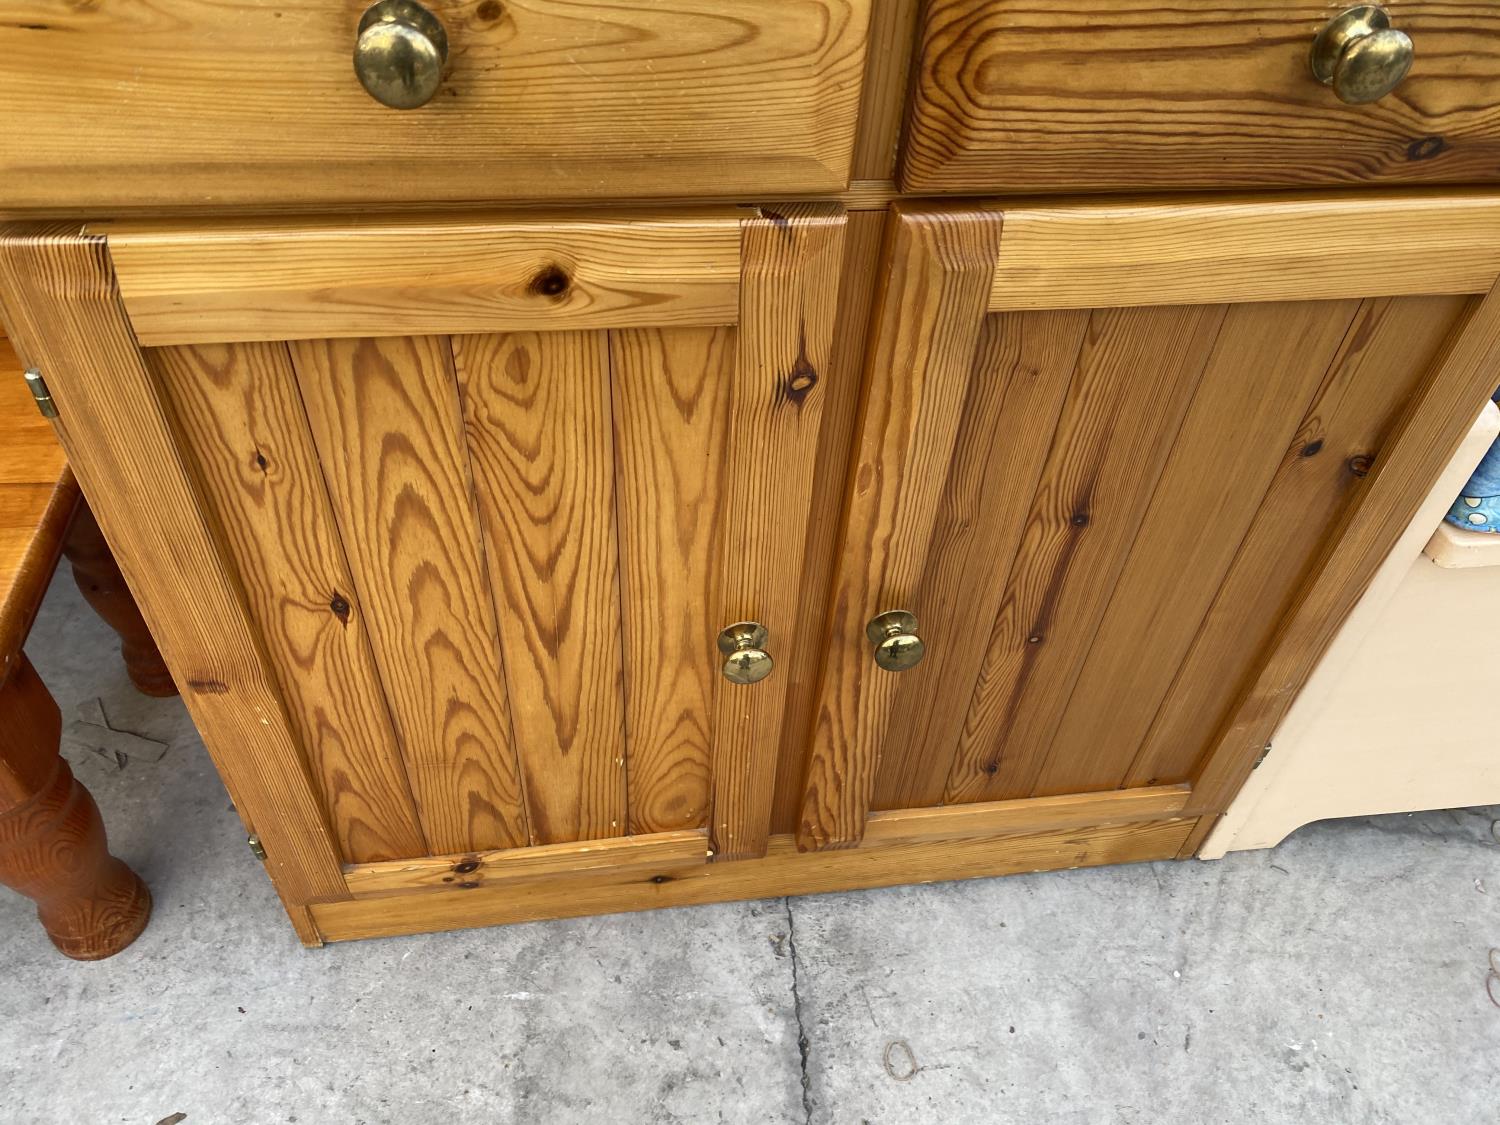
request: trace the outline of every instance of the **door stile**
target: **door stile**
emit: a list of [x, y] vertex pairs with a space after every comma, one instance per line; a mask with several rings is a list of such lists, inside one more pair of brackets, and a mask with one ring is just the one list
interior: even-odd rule
[[43, 371], [59, 409], [57, 430], [71, 464], [175, 677], [242, 817], [263, 841], [268, 869], [287, 900], [299, 904], [348, 898], [336, 841], [270, 666], [264, 640], [253, 626], [244, 590], [202, 499], [201, 486], [181, 456], [158, 385], [141, 352], [122, 303], [107, 241], [59, 224], [8, 227], [0, 237], [0, 286], [8, 331], [25, 361]]
[[924, 564], [950, 464], [999, 253], [1002, 216], [996, 211], [897, 205], [893, 210], [884, 258], [886, 283], [878, 304], [866, 374], [858, 442], [829, 617], [825, 661], [804, 783], [796, 845], [803, 850], [852, 847], [860, 843], [872, 801], [879, 756], [899, 684], [898, 674], [878, 669], [873, 661], [865, 624], [878, 613], [909, 608]]
[[[740, 302], [736, 361], [730, 400], [725, 463], [726, 496], [719, 553], [718, 626], [753, 620], [765, 627], [771, 652], [787, 666], [796, 651], [803, 565], [827, 375], [831, 364], [845, 236], [843, 209], [830, 205], [782, 205], [743, 220]], [[770, 831], [781, 736], [792, 667], [781, 667], [756, 684], [736, 684], [719, 677], [714, 695], [711, 842], [714, 857], [723, 860], [763, 857]], [[775, 463], [766, 463], [766, 450], [775, 450]]]

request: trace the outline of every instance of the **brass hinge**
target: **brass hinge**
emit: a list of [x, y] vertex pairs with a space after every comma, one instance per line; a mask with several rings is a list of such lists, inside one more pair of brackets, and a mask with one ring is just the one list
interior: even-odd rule
[[1267, 742], [1260, 753], [1251, 769], [1258, 769], [1272, 750], [1272, 742]]
[[252, 854], [259, 860], [264, 862], [267, 857], [267, 853], [258, 835], [252, 834], [247, 837], [247, 844]]
[[31, 368], [25, 371], [24, 377], [42, 416], [49, 419], [58, 418], [58, 411], [46, 382], [40, 370], [35, 368]]

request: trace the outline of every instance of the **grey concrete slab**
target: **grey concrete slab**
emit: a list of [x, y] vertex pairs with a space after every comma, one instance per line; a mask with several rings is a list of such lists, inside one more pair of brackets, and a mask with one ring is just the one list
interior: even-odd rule
[[54, 585], [29, 651], [68, 712], [97, 697], [114, 724], [170, 744], [161, 761], [103, 759], [74, 738], [65, 752], [104, 810], [114, 849], [144, 874], [158, 902], [151, 928], [128, 952], [88, 966], [55, 956], [20, 898], [0, 890], [0, 1123], [154, 1123], [182, 1112], [184, 1125], [215, 1123], [641, 1122], [954, 1123], [1472, 1122], [1500, 1117], [1500, 1011], [1484, 992], [1490, 947], [1500, 947], [1500, 847], [1489, 810], [1341, 822], [1305, 829], [1280, 849], [1209, 863], [1160, 864], [600, 918], [301, 949], [249, 851], [227, 799], [179, 703], [136, 696], [112, 651], [110, 638], [63, 578]]
[[1218, 862], [1139, 865], [798, 900], [795, 909], [800, 1005], [812, 1044], [809, 1073], [814, 1122], [1225, 1122], [1471, 1122], [1500, 1120], [1500, 1012], [1485, 991], [1491, 947], [1500, 946], [1500, 844], [1490, 830], [1499, 809], [1312, 825], [1275, 851], [1237, 854]]

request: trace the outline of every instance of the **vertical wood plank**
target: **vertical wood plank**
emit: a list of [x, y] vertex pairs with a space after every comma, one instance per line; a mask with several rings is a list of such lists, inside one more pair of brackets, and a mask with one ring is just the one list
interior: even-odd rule
[[524, 781], [533, 839], [539, 844], [556, 844], [624, 835], [626, 829], [624, 716], [622, 694], [607, 334], [599, 331], [455, 337], [453, 347], [488, 562], [496, 599], [512, 725]]
[[267, 851], [266, 867], [282, 894], [298, 904], [347, 896], [337, 845], [276, 686], [262, 638], [250, 620], [243, 591], [201, 502], [200, 486], [184, 462], [157, 387], [131, 332], [119, 295], [105, 241], [61, 225], [6, 228], [0, 238], [0, 294], [8, 332], [23, 360], [42, 369], [61, 414], [57, 429], [72, 466], [212, 755], [244, 817], [257, 826]]
[[940, 805], [995, 620], [1090, 320], [1088, 310], [1065, 311], [995, 314], [986, 317], [955, 450], [915, 606], [929, 651], [922, 664], [902, 675], [881, 760], [874, 801], [878, 810]]
[[[1476, 412], [1493, 392], [1500, 361], [1500, 285], [1499, 281], [1484, 297], [1470, 300], [1418, 380], [1418, 386], [1397, 419], [1387, 443], [1354, 502], [1326, 539], [1324, 550], [1290, 612], [1283, 619], [1261, 667], [1207, 756], [1188, 808], [1219, 815], [1245, 779], [1258, 756], [1341, 626], [1466, 434]], [[1218, 816], [1206, 814], [1184, 845], [1181, 855], [1193, 854]]]
[[618, 520], [625, 662], [627, 766], [630, 830], [634, 834], [707, 826], [710, 788], [710, 719], [717, 667], [712, 612], [715, 606], [727, 418], [735, 365], [735, 329], [632, 329], [611, 333], [611, 366], [615, 424]]
[[309, 755], [346, 862], [417, 857], [427, 853], [382, 686], [370, 652], [362, 604], [350, 577], [285, 344], [188, 345], [148, 352], [177, 419], [182, 446], [197, 468], [207, 499], [225, 532], [225, 546], [243, 580], [252, 618], [263, 636], [293, 725]]
[[1115, 788], [1133, 759], [1261, 503], [1314, 394], [1333, 361], [1360, 305], [1357, 301], [1242, 304], [1231, 308], [1104, 618], [1036, 786], [1036, 796]]
[[[743, 222], [740, 309], [726, 446], [718, 618], [720, 626], [751, 619], [767, 627], [769, 651], [785, 665], [796, 652], [793, 641], [824, 394], [821, 384], [830, 366], [845, 230], [843, 211], [832, 205], [781, 205]], [[735, 685], [719, 677], [714, 704], [710, 842], [717, 859], [759, 858], [766, 851], [790, 669], [783, 666], [755, 685]]]
[[466, 460], [451, 352], [442, 336], [296, 341], [291, 346], [293, 363], [351, 566], [365, 609], [374, 652], [398, 730], [427, 842], [441, 853], [524, 846], [530, 840], [499, 661], [494, 605], [483, 572], [481, 540]]
[[797, 831], [799, 849], [857, 846], [869, 811], [877, 764], [899, 678], [875, 667], [864, 628], [874, 614], [909, 604], [926, 552], [950, 459], [1000, 243], [1001, 216], [993, 211], [895, 207], [883, 258], [885, 283], [876, 313], [859, 438], [838, 562], [839, 581], [829, 619], [824, 670]]
[[840, 273], [839, 304], [831, 361], [819, 383], [824, 397], [805, 544], [800, 603], [788, 661], [783, 664], [788, 680], [772, 816], [772, 834], [793, 834], [799, 816], [809, 734], [816, 705], [830, 595], [836, 579], [833, 571], [853, 445], [865, 354], [865, 331], [880, 278], [878, 270], [886, 218], [885, 211], [861, 211], [847, 215], [844, 260]]
[[920, 0], [882, 0], [872, 6], [851, 176], [855, 179], [890, 180], [894, 175], [912, 66]]
[[1288, 606], [1365, 472], [1380, 450], [1398, 412], [1468, 301], [1463, 297], [1408, 297], [1365, 300], [1282, 460], [1263, 501], [1123, 783], [1144, 786], [1157, 776], [1186, 781], [1192, 774], [1236, 696], [1265, 653]]
[[1068, 701], [1225, 315], [1225, 305], [1094, 310], [1075, 376], [1036, 492], [966, 716], [944, 798], [946, 803], [1012, 799], [1030, 794]]

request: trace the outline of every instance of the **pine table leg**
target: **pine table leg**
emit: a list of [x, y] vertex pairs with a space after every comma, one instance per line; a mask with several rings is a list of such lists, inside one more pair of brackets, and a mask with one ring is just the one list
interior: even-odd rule
[[166, 697], [178, 694], [177, 688], [87, 503], [81, 502], [62, 550], [70, 562], [75, 580], [85, 598], [99, 615], [121, 637], [121, 652], [129, 677], [138, 690], [149, 696]]
[[151, 897], [144, 883], [125, 863], [109, 854], [103, 822], [91, 794], [75, 779], [59, 751], [61, 716], [57, 704], [23, 654], [0, 689], [0, 882], [36, 901], [39, 918], [53, 944], [71, 959], [96, 960], [111, 956], [130, 944], [144, 929], [151, 911]]

